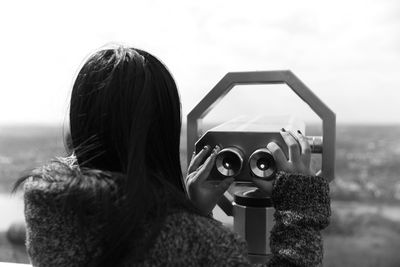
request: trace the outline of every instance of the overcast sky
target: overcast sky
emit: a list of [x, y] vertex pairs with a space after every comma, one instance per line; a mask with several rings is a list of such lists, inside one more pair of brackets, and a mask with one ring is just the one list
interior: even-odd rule
[[[176, 79], [180, 91], [184, 117], [209, 90], [229, 71], [241, 71], [290, 69], [330, 107], [336, 112], [338, 123], [400, 123], [400, 1], [349, 1], [265, 1], [220, 1], [216, 0], [188, 1], [63, 1], [14, 1], [3, 1], [0, 5], [1, 49], [0, 74], [0, 124], [17, 123], [62, 123], [66, 115], [69, 96], [74, 77], [86, 56], [92, 51], [110, 42], [120, 42], [147, 50], [161, 59], [168, 67]], [[285, 86], [249, 88], [234, 91], [210, 116], [234, 116], [241, 112], [300, 114], [306, 120], [311, 118], [311, 112], [302, 109], [301, 105]]]

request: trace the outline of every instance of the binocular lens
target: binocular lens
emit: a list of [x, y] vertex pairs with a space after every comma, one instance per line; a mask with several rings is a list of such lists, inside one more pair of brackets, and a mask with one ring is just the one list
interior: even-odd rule
[[224, 168], [228, 169], [229, 170], [233, 169], [233, 168], [239, 164], [241, 163], [237, 163], [237, 158], [232, 157], [230, 158], [229, 159], [228, 157], [223, 159], [223, 164]]
[[272, 155], [268, 149], [264, 148], [256, 150], [250, 157], [249, 160], [249, 166], [252, 174], [257, 177], [259, 178], [266, 179], [272, 178], [272, 177], [276, 170], [276, 167], [274, 159]]
[[216, 167], [219, 172], [223, 175], [228, 177], [232, 177], [235, 176], [240, 173], [241, 170], [243, 165], [243, 153], [237, 148], [233, 147], [229, 147], [229, 148], [222, 149], [218, 154], [216, 160]]
[[257, 164], [256, 162], [258, 168], [263, 171], [267, 170], [269, 167], [269, 163], [267, 159], [265, 158], [261, 158], [257, 160]]

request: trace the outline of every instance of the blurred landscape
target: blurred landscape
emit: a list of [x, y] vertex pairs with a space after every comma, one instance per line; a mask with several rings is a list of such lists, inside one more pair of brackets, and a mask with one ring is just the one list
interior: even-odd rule
[[[336, 178], [331, 184], [332, 209], [333, 213], [330, 226], [323, 231], [325, 255], [324, 266], [400, 266], [400, 194], [400, 125], [386, 126], [377, 126], [365, 125], [361, 126], [339, 125], [337, 131], [337, 152]], [[44, 163], [55, 156], [64, 156], [64, 150], [62, 129], [58, 127], [20, 126], [0, 126], [0, 206], [2, 213], [0, 220], [0, 261], [28, 262], [24, 247], [13, 245], [8, 242], [5, 234], [10, 223], [16, 220], [23, 220], [23, 207], [20, 195], [9, 197], [12, 186], [16, 179], [31, 169]], [[186, 134], [184, 125], [182, 134], [181, 147], [182, 167], [186, 166]], [[306, 130], [308, 134], [318, 134], [317, 126]]]

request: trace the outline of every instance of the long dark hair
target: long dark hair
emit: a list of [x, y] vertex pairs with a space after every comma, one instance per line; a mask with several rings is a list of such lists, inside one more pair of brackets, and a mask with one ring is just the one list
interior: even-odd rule
[[[106, 230], [104, 253], [92, 263], [97, 266], [112, 266], [128, 257], [135, 261], [140, 261], [151, 246], [160, 229], [163, 220], [174, 205], [179, 205], [192, 212], [200, 213], [187, 198], [181, 172], [180, 157], [181, 106], [178, 91], [173, 78], [167, 69], [157, 58], [142, 50], [120, 46], [99, 50], [90, 56], [79, 72], [73, 86], [70, 105], [70, 145], [80, 168], [93, 169], [122, 174], [125, 178], [121, 189], [125, 201], [120, 204], [116, 215], [109, 219]], [[143, 227], [151, 228], [150, 235], [143, 240], [143, 232], [150, 232]], [[150, 218], [151, 224], [145, 224]], [[139, 246], [137, 240], [142, 240]]]

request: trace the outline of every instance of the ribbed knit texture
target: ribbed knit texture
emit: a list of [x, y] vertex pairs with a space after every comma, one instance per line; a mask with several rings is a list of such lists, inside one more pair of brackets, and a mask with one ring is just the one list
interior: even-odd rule
[[328, 226], [331, 213], [330, 207], [329, 188], [327, 180], [323, 177], [307, 176], [299, 174], [288, 174], [283, 172], [279, 172], [274, 182], [272, 197], [276, 211], [274, 215], [275, 221], [274, 227], [271, 231], [270, 246], [274, 256], [268, 266], [317, 266], [322, 263], [323, 253], [323, 245], [320, 230]]
[[[62, 198], [71, 197], [70, 188], [70, 179], [80, 179], [76, 169], [69, 171], [65, 169], [66, 164], [53, 164], [37, 170], [38, 174], [50, 179], [30, 179], [24, 184], [25, 198], [25, 215], [27, 226], [27, 236], [26, 245], [33, 265], [38, 267], [53, 266], [85, 266], [95, 257], [102, 253], [102, 230], [107, 219], [97, 214], [96, 205], [90, 204], [88, 221], [81, 222], [72, 208], [62, 206]], [[328, 184], [325, 178], [288, 174], [280, 172], [274, 182], [273, 199], [276, 210], [275, 217], [276, 222], [271, 232], [271, 249], [274, 255], [267, 266], [317, 266], [321, 263], [323, 255], [322, 240], [319, 231], [328, 225], [330, 213], [329, 190]], [[169, 213], [153, 246], [146, 254], [143, 262], [134, 264], [127, 259], [122, 266], [249, 266], [246, 243], [236, 234], [232, 232], [213, 219], [193, 214], [182, 210]], [[115, 191], [115, 183], [111, 178], [103, 177], [110, 186], [110, 194]], [[84, 179], [92, 179], [94, 187], [99, 175], [95, 175]]]

